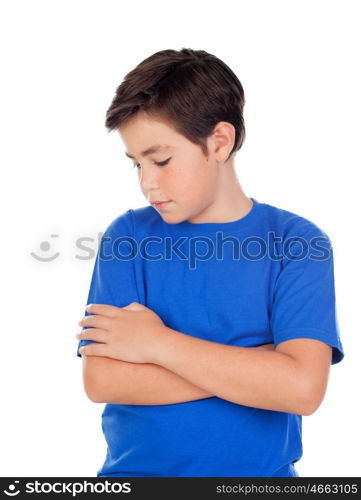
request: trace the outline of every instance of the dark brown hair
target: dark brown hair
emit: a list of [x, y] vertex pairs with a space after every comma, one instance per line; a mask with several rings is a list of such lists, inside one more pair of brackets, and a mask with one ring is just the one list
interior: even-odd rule
[[212, 132], [215, 125], [220, 121], [227, 121], [235, 127], [235, 142], [229, 156], [240, 149], [245, 138], [243, 111], [245, 100], [243, 88], [238, 78], [226, 64], [215, 56], [203, 50], [195, 50], [183, 48], [179, 51], [170, 49], [159, 51], [145, 59], [126, 75], [123, 81], [117, 88], [112, 102], [106, 113], [105, 125], [109, 132], [115, 129], [139, 111], [143, 111], [167, 122], [176, 130], [193, 143], [200, 145], [205, 155], [208, 154], [205, 140]]

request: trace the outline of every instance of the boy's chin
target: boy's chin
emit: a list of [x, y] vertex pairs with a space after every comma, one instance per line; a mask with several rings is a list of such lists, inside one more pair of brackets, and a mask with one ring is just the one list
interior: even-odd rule
[[159, 214], [166, 223], [171, 224], [177, 224], [187, 220], [186, 216], [179, 214], [180, 213], [177, 214], [173, 212], [166, 212], [162, 213], [159, 213]]
[[163, 213], [165, 214], [160, 214], [162, 218], [164, 221], [165, 222], [169, 224], [177, 224], [184, 221], [185, 220], [183, 216], [183, 218], [174, 214], [167, 214]]

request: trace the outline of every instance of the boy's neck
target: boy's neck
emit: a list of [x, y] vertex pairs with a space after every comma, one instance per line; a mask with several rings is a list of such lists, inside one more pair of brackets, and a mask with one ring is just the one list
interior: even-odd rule
[[221, 167], [221, 174], [219, 178], [219, 186], [218, 193], [215, 200], [200, 214], [188, 220], [191, 223], [205, 223], [209, 222], [216, 223], [221, 223], [232, 222], [240, 219], [247, 215], [251, 210], [253, 206], [252, 200], [245, 195], [241, 186], [234, 168], [233, 164], [223, 164]]

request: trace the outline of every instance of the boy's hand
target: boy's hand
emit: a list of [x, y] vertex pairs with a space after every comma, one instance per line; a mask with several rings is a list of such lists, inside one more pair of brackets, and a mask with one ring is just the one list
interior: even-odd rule
[[136, 363], [148, 363], [152, 358], [152, 352], [156, 347], [165, 326], [160, 317], [154, 311], [139, 303], [134, 302], [122, 308], [103, 304], [93, 304], [87, 307], [87, 311], [91, 313], [90, 317], [86, 315], [78, 324], [88, 328], [75, 336], [80, 340], [93, 340], [99, 343], [88, 344], [80, 349], [81, 355], [96, 356], [101, 356]]

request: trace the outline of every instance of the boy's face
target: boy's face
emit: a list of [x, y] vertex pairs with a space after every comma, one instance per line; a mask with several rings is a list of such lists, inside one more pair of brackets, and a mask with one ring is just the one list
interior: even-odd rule
[[[186, 220], [190, 222], [202, 221], [202, 214], [216, 199], [220, 185], [219, 176], [220, 172], [218, 163], [219, 155], [215, 150], [216, 145], [212, 137], [207, 139], [209, 157], [205, 156], [201, 148], [176, 131], [171, 125], [157, 119], [151, 118], [145, 112], [139, 112], [117, 129], [125, 146], [127, 156], [133, 156], [130, 160], [136, 167], [141, 189], [146, 199], [152, 204], [156, 201], [170, 201], [162, 206], [152, 205], [167, 223], [175, 224]], [[159, 144], [163, 147], [143, 157], [141, 152]], [[156, 165], [168, 160], [167, 165]]]

